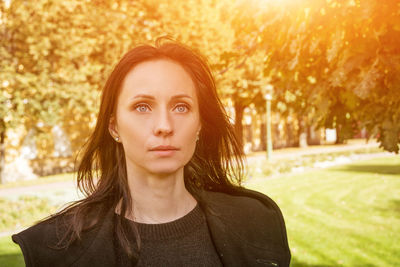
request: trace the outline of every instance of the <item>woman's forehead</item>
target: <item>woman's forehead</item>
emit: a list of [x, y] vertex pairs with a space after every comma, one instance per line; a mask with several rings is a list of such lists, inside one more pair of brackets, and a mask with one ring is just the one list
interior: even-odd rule
[[195, 99], [196, 97], [196, 92], [194, 83], [191, 77], [187, 72], [180, 64], [170, 60], [162, 59], [142, 62], [136, 66], [128, 73], [123, 82], [120, 96], [123, 98], [130, 98], [138, 96], [161, 97], [171, 97], [186, 96]]

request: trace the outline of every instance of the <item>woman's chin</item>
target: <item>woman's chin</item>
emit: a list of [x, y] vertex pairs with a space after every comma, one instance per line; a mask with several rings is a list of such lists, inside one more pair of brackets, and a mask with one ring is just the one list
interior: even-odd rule
[[182, 168], [183, 170], [183, 166], [157, 166], [148, 170], [148, 171], [154, 175], [165, 176], [172, 175], [179, 172]]

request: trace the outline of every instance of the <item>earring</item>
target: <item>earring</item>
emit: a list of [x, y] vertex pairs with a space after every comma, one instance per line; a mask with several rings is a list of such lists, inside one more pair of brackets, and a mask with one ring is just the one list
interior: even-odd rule
[[118, 142], [120, 141], [119, 137], [115, 137], [115, 141]]

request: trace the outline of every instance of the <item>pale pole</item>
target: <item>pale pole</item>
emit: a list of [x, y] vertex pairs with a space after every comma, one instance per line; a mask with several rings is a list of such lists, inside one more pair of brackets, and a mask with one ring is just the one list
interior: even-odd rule
[[265, 89], [266, 89], [266, 95], [265, 93], [266, 103], [266, 144], [267, 160], [270, 160], [272, 155], [272, 144], [271, 125], [271, 105], [273, 86], [269, 84], [268, 84]]

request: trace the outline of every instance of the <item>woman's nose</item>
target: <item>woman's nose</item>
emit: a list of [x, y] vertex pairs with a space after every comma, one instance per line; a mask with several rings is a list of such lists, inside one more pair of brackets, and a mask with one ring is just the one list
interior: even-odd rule
[[173, 130], [171, 120], [169, 115], [168, 112], [164, 111], [163, 112], [159, 112], [159, 113], [155, 119], [154, 130], [154, 134], [158, 136], [167, 136], [172, 134]]

